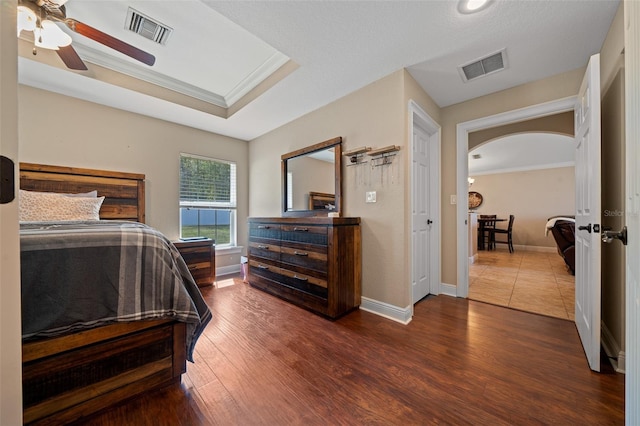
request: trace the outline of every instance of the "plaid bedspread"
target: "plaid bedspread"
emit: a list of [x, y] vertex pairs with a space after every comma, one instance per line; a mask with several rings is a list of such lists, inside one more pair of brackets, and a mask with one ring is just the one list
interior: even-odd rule
[[196, 342], [212, 315], [184, 261], [175, 247], [162, 233], [142, 223], [121, 221], [46, 223], [21, 223], [22, 339], [54, 336], [111, 323], [147, 319], [174, 319], [187, 323], [187, 355], [190, 362]]

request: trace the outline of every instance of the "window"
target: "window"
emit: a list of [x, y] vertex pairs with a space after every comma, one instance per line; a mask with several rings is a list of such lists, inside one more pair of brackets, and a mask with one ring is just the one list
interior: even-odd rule
[[218, 160], [181, 153], [180, 160], [180, 238], [207, 237], [215, 240], [217, 246], [236, 246], [236, 163]]

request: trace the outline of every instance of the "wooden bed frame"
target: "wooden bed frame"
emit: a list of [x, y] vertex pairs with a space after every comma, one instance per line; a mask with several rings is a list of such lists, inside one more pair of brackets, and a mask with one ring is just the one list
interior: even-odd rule
[[[59, 337], [23, 342], [23, 420], [25, 424], [57, 424], [77, 421], [120, 402], [153, 389], [180, 382], [181, 374], [186, 371], [186, 325], [172, 320], [151, 320], [108, 325]], [[79, 193], [98, 190], [98, 196], [105, 196], [99, 215], [103, 219], [145, 221], [145, 191], [143, 174], [21, 163], [20, 168], [20, 189], [48, 192]]]

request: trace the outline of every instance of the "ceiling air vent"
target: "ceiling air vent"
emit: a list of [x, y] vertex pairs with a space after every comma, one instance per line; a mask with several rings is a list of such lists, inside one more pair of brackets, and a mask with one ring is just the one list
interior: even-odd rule
[[150, 18], [131, 8], [128, 9], [128, 10], [125, 28], [136, 33], [161, 45], [165, 45], [173, 29], [157, 21]]
[[504, 49], [500, 51], [462, 66], [458, 67], [461, 77], [465, 82], [503, 70], [507, 67], [507, 63], [505, 50]]

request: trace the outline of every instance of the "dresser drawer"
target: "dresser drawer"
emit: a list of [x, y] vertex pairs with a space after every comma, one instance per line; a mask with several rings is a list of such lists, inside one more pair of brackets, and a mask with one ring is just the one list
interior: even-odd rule
[[328, 232], [327, 227], [323, 226], [303, 225], [282, 225], [281, 234], [281, 240], [284, 242], [297, 242], [301, 243], [325, 246], [327, 245], [327, 238]]
[[272, 240], [279, 241], [281, 238], [281, 225], [277, 224], [261, 223], [249, 223], [249, 238], [253, 240]]
[[322, 279], [284, 268], [279, 271], [281, 275], [280, 282], [285, 285], [295, 288], [318, 297], [327, 298], [327, 281]]
[[212, 240], [208, 239], [206, 240], [184, 241], [177, 241], [173, 243], [179, 251], [194, 279], [199, 286], [213, 285], [215, 278], [215, 246]]
[[249, 269], [249, 274], [266, 278], [277, 281], [281, 275], [281, 269], [278, 263], [272, 263], [268, 261], [263, 261], [260, 259], [250, 258], [248, 263]]
[[210, 262], [205, 263], [187, 263], [189, 270], [197, 284], [201, 285], [208, 284], [212, 284], [212, 271], [210, 266]]
[[276, 261], [280, 259], [281, 246], [272, 244], [266, 244], [261, 242], [251, 241], [249, 244], [249, 255], [253, 257], [274, 260]]
[[306, 268], [325, 273], [327, 272], [327, 251], [324, 247], [319, 251], [312, 250], [311, 247], [298, 248], [294, 247], [282, 246], [280, 250], [280, 258], [281, 262]]

